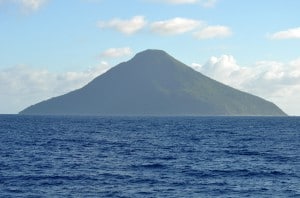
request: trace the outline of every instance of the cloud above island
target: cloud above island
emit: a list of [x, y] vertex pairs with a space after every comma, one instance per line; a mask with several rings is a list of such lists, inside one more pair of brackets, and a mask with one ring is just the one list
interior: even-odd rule
[[148, 29], [152, 33], [158, 35], [167, 36], [178, 35], [190, 32], [193, 32], [194, 37], [202, 40], [207, 39], [224, 38], [228, 37], [232, 35], [232, 31], [230, 27], [222, 25], [209, 25], [204, 21], [195, 19], [179, 17], [169, 18], [169, 19], [150, 22], [146, 22], [145, 17], [143, 16], [134, 16], [133, 18], [128, 20], [120, 19], [114, 19], [107, 21], [99, 21], [97, 26], [101, 29], [111, 29], [127, 35], [132, 35], [143, 29]]
[[125, 34], [130, 35], [131, 35], [137, 32], [143, 28], [146, 24], [147, 23], [144, 18], [144, 16], [134, 16], [133, 18], [129, 19], [123, 19], [115, 18], [111, 20], [107, 21], [100, 21], [98, 22], [98, 26], [102, 29], [109, 29], [107, 28], [113, 29]]
[[250, 66], [240, 66], [232, 55], [223, 55], [219, 57], [212, 57], [204, 64], [193, 63], [191, 67], [200, 72], [227, 85], [232, 86], [238, 89], [243, 90], [262, 97], [274, 102], [277, 104], [289, 113], [295, 114], [300, 111], [299, 105], [297, 105], [300, 100], [300, 58], [286, 63], [274, 61], [259, 61]]
[[152, 32], [157, 33], [163, 35], [182, 34], [190, 31], [193, 30], [203, 23], [202, 21], [185, 18], [184, 18], [177, 17], [172, 19], [161, 21], [157, 21], [152, 23], [150, 26]]

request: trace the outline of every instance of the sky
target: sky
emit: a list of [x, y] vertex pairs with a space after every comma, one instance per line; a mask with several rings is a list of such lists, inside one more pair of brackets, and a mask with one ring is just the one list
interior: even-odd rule
[[99, 75], [121, 62], [129, 60], [138, 52], [148, 49], [161, 49], [201, 73], [233, 87], [257, 95], [277, 104], [280, 108], [290, 115], [300, 115], [300, 27], [299, 0], [141, 0], [10, 0], [0, 0], [0, 114], [14, 114], [33, 104], [68, 92], [80, 88]]

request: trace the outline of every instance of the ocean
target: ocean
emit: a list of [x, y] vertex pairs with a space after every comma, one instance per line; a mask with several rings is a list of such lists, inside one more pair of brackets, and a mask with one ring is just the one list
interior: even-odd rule
[[249, 197], [300, 197], [300, 117], [131, 117], [41, 116], [0, 115], [0, 197], [134, 197]]

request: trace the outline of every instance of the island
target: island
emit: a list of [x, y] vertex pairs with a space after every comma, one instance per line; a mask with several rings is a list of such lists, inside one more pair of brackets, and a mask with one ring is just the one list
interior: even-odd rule
[[20, 112], [20, 114], [39, 115], [90, 115], [113, 116], [221, 116], [285, 116], [286, 114], [277, 106], [271, 102], [257, 96], [236, 89], [221, 83], [206, 76], [177, 60], [164, 51], [151, 49], [140, 52], [130, 60], [119, 64], [109, 70], [105, 73], [97, 77], [83, 87], [63, 95], [40, 102], [29, 107]]

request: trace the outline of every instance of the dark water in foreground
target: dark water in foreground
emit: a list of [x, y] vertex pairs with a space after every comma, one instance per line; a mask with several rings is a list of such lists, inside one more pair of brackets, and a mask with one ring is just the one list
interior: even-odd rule
[[125, 118], [81, 117], [51, 117], [13, 116], [1, 115], [0, 123], [0, 197], [300, 197], [300, 118], [295, 117], [279, 118], [255, 117], [179, 117], [175, 118], [159, 117], [155, 118], [145, 117], [139, 118], [129, 117]]

